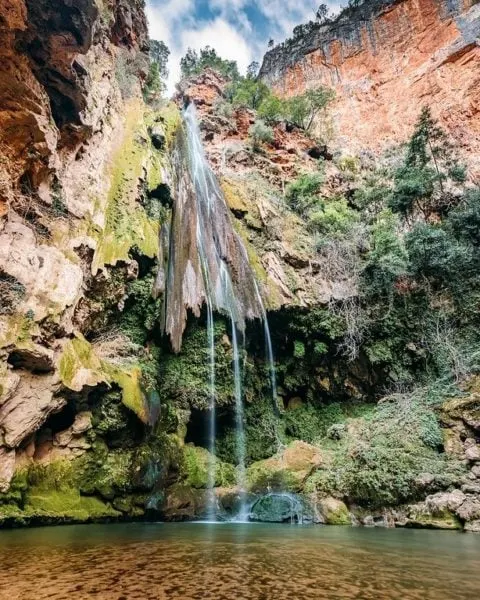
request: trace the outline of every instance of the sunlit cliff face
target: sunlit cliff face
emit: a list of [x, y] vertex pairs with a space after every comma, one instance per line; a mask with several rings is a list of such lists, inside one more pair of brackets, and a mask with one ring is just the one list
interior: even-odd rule
[[[480, 32], [480, 6], [471, 1], [449, 3], [432, 0], [403, 0], [382, 8], [385, 3], [370, 2], [331, 26], [327, 25], [290, 45], [280, 46], [266, 54], [260, 76], [279, 93], [288, 96], [321, 83], [336, 88], [337, 98], [334, 113], [337, 126], [336, 134], [341, 145], [355, 149], [384, 147], [393, 141], [403, 141], [418, 115], [418, 105], [430, 104], [433, 112], [467, 152], [480, 155], [480, 74], [479, 70], [480, 48], [475, 41]], [[480, 175], [479, 162], [473, 166], [473, 174]]]

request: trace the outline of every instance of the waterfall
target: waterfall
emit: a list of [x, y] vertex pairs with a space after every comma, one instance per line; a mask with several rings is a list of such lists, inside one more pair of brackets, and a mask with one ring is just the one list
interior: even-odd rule
[[194, 104], [190, 103], [183, 113], [184, 126], [178, 130], [172, 157], [174, 201], [169, 237], [167, 284], [165, 288], [165, 331], [170, 337], [174, 351], [180, 350], [188, 309], [199, 317], [202, 305], [207, 306], [207, 321], [209, 376], [209, 412], [207, 438], [211, 457], [208, 468], [207, 519], [214, 521], [218, 518], [215, 491], [216, 460], [215, 456], [216, 420], [215, 352], [214, 312], [224, 314], [230, 318], [232, 332], [231, 336], [233, 359], [232, 363], [234, 384], [237, 478], [240, 500], [239, 520], [246, 520], [248, 516], [246, 500], [246, 448], [241, 361], [246, 320], [259, 319], [263, 321], [272, 392], [276, 408], [276, 381], [272, 346], [266, 311], [242, 241], [233, 229], [228, 208], [218, 181], [209, 164], [205, 154]]
[[207, 328], [208, 342], [209, 364], [209, 381], [210, 401], [209, 406], [208, 437], [208, 449], [210, 453], [208, 469], [208, 477], [207, 482], [208, 486], [207, 495], [207, 519], [215, 522], [217, 505], [215, 492], [216, 468], [216, 450], [215, 446], [216, 434], [216, 414], [215, 391], [215, 342], [214, 329], [213, 310], [211, 302], [207, 300]]

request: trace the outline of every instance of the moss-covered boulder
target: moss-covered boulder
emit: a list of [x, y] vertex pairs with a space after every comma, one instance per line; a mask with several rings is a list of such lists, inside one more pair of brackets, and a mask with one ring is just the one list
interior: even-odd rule
[[346, 505], [341, 500], [331, 497], [318, 497], [314, 499], [313, 503], [315, 511], [316, 520], [321, 523], [332, 525], [350, 525], [352, 521], [351, 518], [350, 513]]
[[249, 487], [252, 492], [259, 493], [271, 490], [284, 491], [301, 491], [309, 475], [322, 464], [322, 456], [320, 450], [316, 447], [301, 441], [294, 441], [280, 453], [268, 459], [257, 462], [250, 466], [247, 472]]
[[235, 467], [230, 464], [222, 462], [210, 454], [206, 449], [194, 446], [189, 444], [184, 447], [183, 452], [183, 460], [181, 470], [181, 476], [185, 485], [198, 489], [203, 489], [209, 487], [209, 468], [213, 463], [214, 473], [214, 483], [215, 487], [225, 487], [234, 486], [236, 482], [236, 474]]

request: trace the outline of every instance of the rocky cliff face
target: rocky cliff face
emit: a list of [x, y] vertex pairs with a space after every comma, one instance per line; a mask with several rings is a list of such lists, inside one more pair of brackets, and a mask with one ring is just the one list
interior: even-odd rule
[[[158, 246], [158, 226], [141, 203], [147, 170], [155, 151], [147, 130], [141, 87], [148, 65], [148, 43], [143, 1], [101, 0], [64, 1], [56, 3], [16, 0], [2, 0], [0, 7], [1, 56], [0, 79], [0, 421], [0, 489], [7, 491], [15, 471], [37, 458], [50, 462], [62, 456], [77, 457], [91, 446], [83, 437], [91, 428], [91, 412], [71, 410], [74, 396], [90, 390], [103, 381], [107, 386], [119, 378], [94, 355], [83, 334], [94, 331], [104, 317], [107, 295], [112, 308], [120, 306], [127, 283], [138, 275], [138, 266], [128, 253], [133, 246], [141, 256], [155, 258]], [[147, 422], [142, 395], [137, 395], [139, 370], [130, 364], [120, 388], [133, 387], [124, 400]], [[48, 418], [60, 412], [59, 428], [71, 432], [58, 444], [55, 440], [57, 425], [39, 433]]]
[[[467, 154], [472, 153], [478, 156], [480, 148], [480, 76], [478, 66], [480, 58], [480, 5], [473, 0], [447, 2], [442, 0], [366, 0], [361, 6], [347, 10], [336, 21], [318, 27], [309, 33], [280, 45], [266, 54], [260, 73], [261, 78], [279, 93], [288, 96], [322, 85], [333, 87], [338, 92], [333, 117], [339, 145], [356, 152], [366, 148], [378, 150], [405, 140], [418, 114], [419, 106], [428, 105]], [[472, 167], [472, 175], [478, 181], [480, 168], [476, 159]]]

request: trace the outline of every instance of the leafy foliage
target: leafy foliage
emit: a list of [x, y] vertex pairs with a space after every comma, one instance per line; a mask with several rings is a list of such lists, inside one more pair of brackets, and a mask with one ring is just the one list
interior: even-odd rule
[[451, 191], [452, 183], [463, 183], [465, 179], [465, 171], [456, 161], [446, 135], [433, 118], [429, 107], [424, 107], [422, 111], [409, 144], [404, 164], [398, 169], [395, 175], [395, 183], [389, 203], [392, 210], [408, 217], [416, 210], [427, 216], [433, 212], [446, 212], [457, 203], [456, 195]]
[[301, 215], [306, 216], [312, 208], [320, 204], [321, 200], [318, 194], [324, 181], [324, 177], [322, 173], [319, 172], [315, 173], [302, 175], [296, 180], [288, 185], [286, 189], [285, 196], [288, 204], [290, 208]]
[[[349, 426], [330, 447], [330, 463], [327, 469], [317, 471], [309, 480], [306, 487], [330, 494], [340, 494], [361, 505], [371, 508], [411, 501], [424, 494], [426, 484], [430, 493], [443, 488], [458, 479], [462, 472], [462, 466], [445, 458], [437, 449], [442, 446], [443, 440], [439, 423], [433, 411], [425, 402], [425, 398], [420, 394], [396, 395], [382, 403], [370, 417], [351, 421]], [[429, 484], [424, 483], [425, 474], [435, 474], [428, 478]]]
[[274, 138], [274, 133], [272, 129], [261, 120], [257, 120], [254, 125], [251, 126], [249, 130], [249, 134], [252, 140], [254, 150], [258, 150], [262, 143], [269, 143], [273, 142]]
[[227, 60], [221, 58], [212, 47], [207, 46], [198, 53], [189, 47], [186, 54], [180, 61], [181, 71], [182, 77], [189, 77], [193, 75], [198, 74], [205, 70], [206, 68], [210, 68], [230, 79], [235, 80], [239, 78], [238, 66], [236, 62]]

